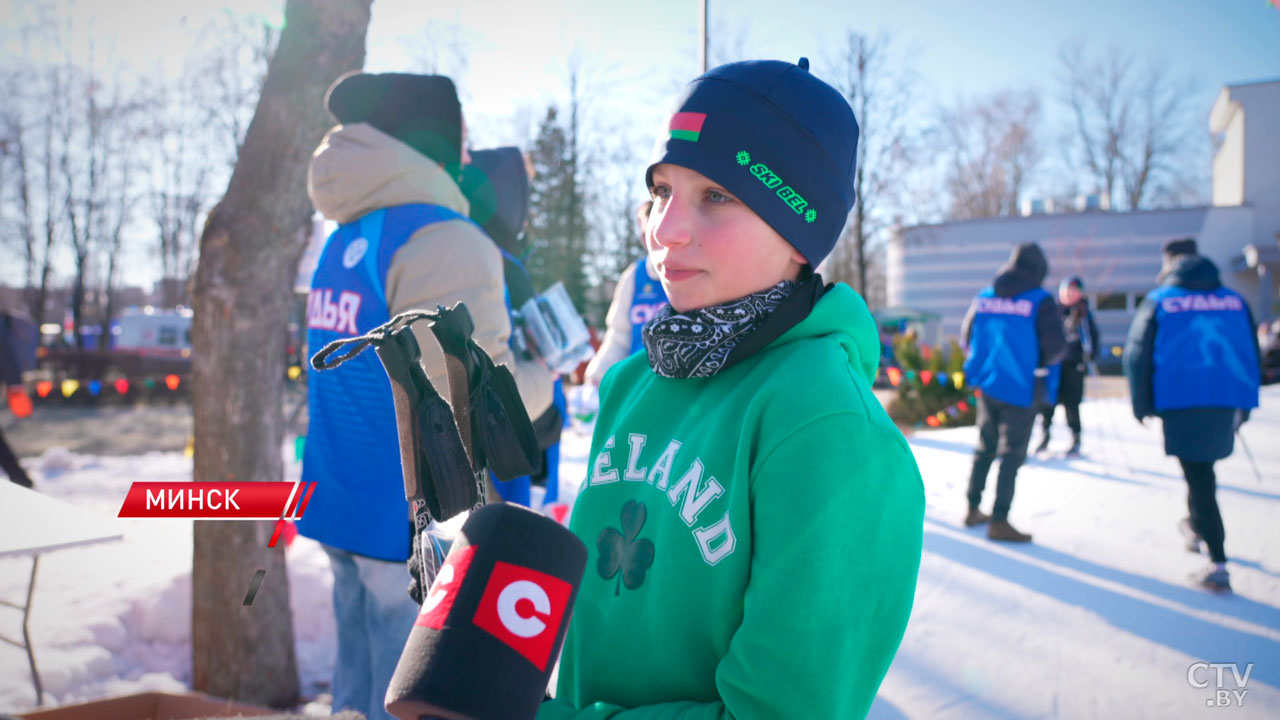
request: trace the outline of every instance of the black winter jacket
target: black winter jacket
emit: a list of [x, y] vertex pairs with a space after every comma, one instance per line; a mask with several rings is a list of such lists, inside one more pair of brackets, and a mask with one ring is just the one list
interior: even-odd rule
[[[1061, 313], [1066, 341], [1066, 350], [1063, 360], [1064, 364], [1081, 364], [1091, 362], [1097, 357], [1099, 345], [1099, 335], [1095, 321], [1086, 299], [1082, 298], [1073, 305], [1061, 305]], [[1085, 341], [1087, 337], [1089, 350], [1085, 351]]]

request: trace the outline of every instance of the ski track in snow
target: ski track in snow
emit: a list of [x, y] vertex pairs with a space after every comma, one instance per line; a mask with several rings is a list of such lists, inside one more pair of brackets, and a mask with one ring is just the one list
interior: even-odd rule
[[[1187, 554], [1175, 523], [1186, 514], [1185, 486], [1175, 459], [1164, 456], [1158, 420], [1133, 421], [1126, 398], [1090, 399], [1082, 408], [1085, 431], [1082, 458], [1031, 458], [1021, 471], [1010, 521], [1036, 538], [1030, 546], [991, 543], [982, 529], [962, 527], [974, 428], [920, 431], [909, 438], [925, 482], [924, 552], [911, 624], [870, 715], [874, 718], [1087, 718], [1280, 717], [1280, 418], [1280, 387], [1271, 387], [1243, 432], [1263, 477], [1259, 483], [1243, 450], [1216, 465], [1234, 595], [1217, 596], [1190, 586], [1186, 575], [1207, 563], [1207, 556]], [[191, 520], [115, 519], [124, 534], [124, 541], [47, 553], [41, 557], [30, 627], [48, 706], [150, 690], [185, 691], [191, 680], [190, 654]], [[41, 491], [106, 518], [114, 518], [131, 481], [190, 480], [191, 460], [176, 452], [115, 457], [78, 455], [56, 448], [25, 460]], [[334, 631], [328, 561], [316, 543], [299, 537], [288, 550], [289, 579], [303, 692], [311, 698], [326, 691], [333, 665]], [[1240, 708], [1208, 708], [1215, 689], [1191, 687], [1187, 671], [1199, 662], [1255, 663]], [[0, 713], [28, 710], [35, 700], [24, 651], [0, 643]], [[561, 497], [571, 501], [586, 471], [590, 427], [567, 429], [562, 448]], [[27, 558], [0, 558], [0, 599], [21, 601], [30, 567]], [[0, 606], [0, 635], [21, 637], [19, 612]], [[290, 439], [286, 444], [285, 480], [299, 479]], [[1059, 419], [1050, 450], [1064, 450], [1070, 434]], [[983, 508], [991, 508], [997, 468], [991, 468]], [[1213, 680], [1203, 669], [1194, 677]]]

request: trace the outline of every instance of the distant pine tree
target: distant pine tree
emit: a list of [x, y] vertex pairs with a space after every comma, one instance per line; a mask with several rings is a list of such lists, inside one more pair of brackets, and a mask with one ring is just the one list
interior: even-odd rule
[[557, 108], [551, 106], [540, 125], [531, 155], [535, 175], [531, 182], [530, 215], [528, 230], [531, 250], [526, 265], [537, 289], [543, 290], [560, 280], [576, 305], [582, 311], [587, 301], [586, 251], [586, 204], [581, 183], [580, 155], [576, 137], [575, 114], [571, 112], [568, 127], [561, 122]]

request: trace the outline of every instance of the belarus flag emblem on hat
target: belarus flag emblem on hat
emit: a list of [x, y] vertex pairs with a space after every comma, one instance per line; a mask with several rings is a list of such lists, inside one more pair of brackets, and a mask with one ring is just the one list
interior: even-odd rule
[[670, 138], [685, 140], [692, 142], [697, 142], [706, 117], [706, 113], [680, 112], [672, 116], [669, 123]]

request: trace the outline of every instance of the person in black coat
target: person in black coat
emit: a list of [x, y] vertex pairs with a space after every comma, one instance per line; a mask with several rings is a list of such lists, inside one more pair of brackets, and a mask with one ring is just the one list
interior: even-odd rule
[[[969, 384], [978, 389], [977, 416], [979, 435], [967, 494], [968, 512], [963, 523], [969, 527], [989, 522], [988, 538], [1001, 541], [1030, 542], [1031, 535], [1017, 530], [1008, 521], [1018, 470], [1024, 461], [1037, 411], [1047, 392], [1048, 367], [1059, 362], [1066, 346], [1059, 311], [1053, 296], [1040, 287], [1049, 270], [1046, 258], [1037, 243], [1017, 245], [1007, 263], [1000, 268], [992, 284], [975, 298], [963, 320], [961, 332], [968, 352], [964, 369]], [[998, 455], [1000, 462], [994, 506], [990, 516], [978, 509], [989, 470]]]
[[1048, 448], [1052, 419], [1058, 405], [1064, 406], [1068, 425], [1074, 438], [1068, 454], [1079, 454], [1081, 442], [1081, 425], [1079, 409], [1084, 393], [1084, 383], [1099, 344], [1099, 333], [1084, 292], [1084, 282], [1077, 276], [1073, 275], [1066, 278], [1059, 284], [1058, 297], [1066, 343], [1066, 353], [1062, 359], [1060, 382], [1055, 404], [1046, 402], [1043, 407], [1042, 439], [1035, 451], [1040, 453]]
[[[0, 387], [4, 388], [8, 404], [16, 416], [20, 417], [30, 412], [30, 399], [22, 383], [21, 365], [11, 332], [11, 320], [8, 314], [0, 312]], [[2, 431], [0, 431], [0, 466], [6, 473], [11, 481], [24, 487], [31, 488], [33, 483], [6, 440]]]
[[1225, 532], [1216, 499], [1215, 462], [1232, 454], [1235, 431], [1257, 405], [1260, 380], [1258, 347], [1250, 308], [1239, 295], [1221, 285], [1218, 268], [1209, 259], [1198, 255], [1195, 241], [1189, 238], [1167, 242], [1164, 249], [1164, 266], [1158, 278], [1160, 287], [1142, 300], [1130, 328], [1123, 357], [1134, 415], [1141, 422], [1153, 414], [1162, 418], [1166, 454], [1179, 458], [1188, 486], [1189, 518], [1183, 522], [1183, 530], [1206, 543], [1213, 565], [1195, 576], [1195, 581], [1212, 590], [1230, 590], [1224, 545]]
[[[524, 263], [529, 247], [528, 237], [524, 231], [529, 212], [530, 194], [530, 170], [524, 155], [517, 147], [507, 147], [470, 151], [470, 163], [461, 172], [460, 187], [470, 203], [470, 216], [496, 244], [502, 253], [508, 308], [514, 313], [537, 294], [532, 277]], [[558, 482], [559, 444], [566, 411], [561, 380], [556, 377], [553, 393], [553, 404], [540, 415], [531, 419], [543, 456], [541, 468], [535, 475], [501, 482], [489, 477], [491, 491], [487, 494], [491, 502], [508, 501], [530, 506], [530, 484], [545, 486], [544, 504], [558, 500]], [[521, 331], [513, 317], [512, 343], [515, 351], [529, 357], [523, 348]]]

